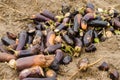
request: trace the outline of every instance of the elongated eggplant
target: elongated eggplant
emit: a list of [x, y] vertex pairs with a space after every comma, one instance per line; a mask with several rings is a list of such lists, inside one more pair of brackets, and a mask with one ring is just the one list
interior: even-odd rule
[[8, 46], [9, 45], [15, 44], [15, 41], [12, 39], [8, 38], [8, 36], [3, 36], [1, 39], [1, 40], [3, 43], [3, 44]]
[[54, 45], [55, 41], [55, 37], [56, 37], [55, 33], [53, 31], [49, 31], [51, 32], [48, 32], [47, 36], [47, 40], [46, 45], [47, 47], [51, 45]]
[[8, 37], [9, 38], [15, 40], [17, 37], [18, 36], [10, 32], [6, 32], [6, 33]]
[[22, 80], [57, 80], [56, 77], [52, 77], [50, 78], [25, 78]]
[[63, 57], [64, 53], [62, 50], [59, 49], [55, 51], [55, 56], [54, 60], [51, 65], [50, 67], [54, 70], [59, 70], [59, 64]]
[[85, 34], [83, 38], [83, 42], [85, 46], [88, 46], [92, 43], [93, 39], [93, 30], [88, 30]]
[[33, 40], [33, 35], [28, 35], [27, 38], [27, 43], [28, 45], [32, 44]]
[[93, 52], [97, 50], [94, 44], [89, 45], [88, 47], [86, 47], [85, 51], [88, 52]]
[[14, 55], [6, 53], [0, 53], [0, 61], [2, 62], [6, 62], [7, 60], [7, 62], [11, 60], [12, 59], [16, 59], [16, 57]]
[[72, 39], [66, 34], [66, 32], [62, 34], [62, 37], [65, 42], [70, 45], [73, 45], [74, 43]]
[[33, 66], [47, 67], [49, 67], [53, 61], [54, 59], [54, 55], [45, 55], [47, 56], [43, 55], [33, 55], [35, 56], [31, 56], [17, 59], [16, 61], [14, 60], [10, 60], [9, 62], [9, 66], [12, 68], [19, 70], [21, 70], [32, 67]]
[[27, 69], [22, 70], [19, 75], [19, 79], [22, 80], [25, 78], [28, 78], [26, 77], [33, 75], [31, 76], [35, 75], [36, 77], [36, 75], [40, 76], [44, 76], [44, 73], [41, 67], [39, 66], [35, 66]]
[[45, 52], [52, 53], [56, 50], [64, 46], [60, 43], [57, 44], [53, 45], [52, 45], [46, 48], [44, 52], [47, 53]]
[[38, 44], [40, 44], [42, 39], [43, 35], [42, 31], [38, 30], [36, 30], [36, 34], [33, 40], [33, 45]]
[[89, 26], [100, 27], [106, 27], [110, 25], [107, 21], [95, 20], [93, 20], [88, 23]]
[[72, 57], [68, 55], [64, 57], [62, 61], [64, 65], [65, 64], [69, 64], [72, 60]]
[[39, 13], [35, 15], [32, 15], [31, 19], [38, 21], [43, 22], [49, 21], [50, 19], [44, 16]]
[[74, 23], [73, 30], [76, 32], [78, 32], [80, 27], [80, 23], [82, 22], [80, 22], [82, 18], [82, 15], [81, 14], [77, 14], [74, 18]]
[[46, 17], [52, 19], [50, 20], [56, 21], [55, 16], [54, 14], [47, 10], [44, 10], [41, 14]]
[[62, 30], [62, 29], [66, 27], [66, 23], [68, 22], [70, 18], [66, 17], [67, 18], [64, 18], [62, 23], [54, 30], [54, 32], [58, 32]]
[[19, 37], [19, 42], [17, 47], [16, 50], [22, 50], [25, 45], [26, 45], [27, 37], [27, 32], [24, 30], [20, 32]]
[[80, 38], [76, 38], [74, 39], [75, 45], [75, 51], [74, 56], [76, 57], [80, 56], [80, 52], [82, 51], [83, 44], [81, 39]]
[[47, 70], [45, 74], [47, 78], [53, 77], [57, 77], [57, 74], [54, 70], [50, 69], [48, 70]]
[[29, 49], [16, 51], [13, 50], [15, 54], [16, 57], [24, 57], [34, 55], [38, 54], [40, 50], [40, 45], [38, 44], [34, 46]]

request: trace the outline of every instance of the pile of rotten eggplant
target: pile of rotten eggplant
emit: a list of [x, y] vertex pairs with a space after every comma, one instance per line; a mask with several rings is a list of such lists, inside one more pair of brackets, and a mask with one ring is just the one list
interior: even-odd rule
[[[97, 47], [93, 44], [98, 43], [104, 41], [108, 38], [112, 36], [114, 34], [120, 34], [119, 30], [120, 28], [120, 16], [118, 11], [112, 8], [110, 8], [106, 10], [104, 10], [100, 8], [96, 9], [94, 5], [91, 3], [87, 3], [85, 7], [77, 8], [75, 10], [71, 11], [69, 6], [63, 5], [62, 6], [61, 14], [62, 13], [64, 14], [55, 16], [54, 14], [47, 10], [45, 10], [40, 13], [33, 15], [29, 18], [33, 22], [28, 24], [26, 29], [21, 31], [18, 35], [15, 34], [10, 32], [6, 32], [6, 36], [5, 34], [1, 39], [0, 48], [1, 53], [0, 54], [0, 61], [3, 62], [8, 62], [8, 65], [12, 68], [16, 69], [19, 73], [19, 79], [22, 80], [56, 80], [57, 73], [55, 72], [59, 71], [59, 66], [60, 64], [64, 64], [64, 65], [68, 64], [72, 61], [72, 57], [78, 57], [80, 56], [82, 51], [84, 50], [89, 53], [92, 52], [96, 51]], [[113, 74], [110, 78], [113, 80], [118, 80], [118, 73], [115, 73], [115, 75]], [[87, 59], [83, 59], [82, 63], [86, 62]], [[99, 67], [100, 70], [104, 67]], [[117, 74], [117, 79], [116, 77]]]

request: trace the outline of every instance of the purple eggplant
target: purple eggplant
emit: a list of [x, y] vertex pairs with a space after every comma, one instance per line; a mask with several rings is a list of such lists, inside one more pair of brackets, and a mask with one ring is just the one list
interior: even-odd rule
[[18, 36], [10, 32], [6, 32], [6, 33], [8, 37], [9, 38], [15, 40], [17, 37]]
[[81, 14], [77, 14], [74, 18], [74, 24], [73, 28], [74, 32], [78, 32], [80, 27], [80, 23], [82, 22], [80, 22], [82, 18], [82, 15]]
[[17, 47], [16, 50], [22, 50], [25, 45], [26, 45], [27, 37], [27, 32], [23, 30], [23, 31], [20, 32], [19, 37], [19, 42]]
[[47, 10], [44, 10], [41, 14], [46, 17], [52, 19], [50, 20], [56, 21], [55, 16], [54, 14]]
[[94, 13], [87, 13], [83, 18], [83, 20], [87, 22], [96, 18], [96, 17]]
[[94, 44], [92, 44], [87, 47], [85, 49], [86, 52], [93, 52], [97, 50]]
[[119, 80], [119, 73], [116, 69], [112, 69], [109, 71], [109, 75], [112, 80]]
[[71, 36], [71, 35], [74, 36], [75, 34], [74, 30], [70, 27], [66, 30], [68, 31], [68, 35]]
[[8, 46], [9, 45], [15, 44], [15, 42], [12, 38], [11, 40], [8, 36], [3, 36], [1, 39], [1, 40], [3, 44]]
[[72, 60], [72, 57], [68, 55], [64, 57], [62, 61], [64, 65], [65, 64], [69, 64]]
[[47, 53], [45, 52], [52, 53], [63, 46], [62, 45], [61, 43], [53, 45], [52, 45], [46, 48], [44, 52]]
[[55, 51], [55, 56], [54, 60], [51, 65], [50, 67], [54, 70], [59, 70], [59, 64], [63, 57], [64, 53], [62, 50], [59, 49]]
[[110, 67], [109, 66], [106, 62], [103, 62], [98, 68], [99, 70], [108, 71]]

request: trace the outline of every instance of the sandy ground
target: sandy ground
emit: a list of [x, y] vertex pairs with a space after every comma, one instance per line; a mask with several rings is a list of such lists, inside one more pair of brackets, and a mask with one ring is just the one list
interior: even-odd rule
[[[45, 9], [47, 9], [51, 11], [56, 14], [60, 14], [61, 5], [64, 3], [66, 3], [74, 7], [78, 6], [82, 6], [85, 4], [85, 0], [0, 0], [0, 37], [6, 33], [8, 31], [18, 34], [20, 30], [25, 28], [28, 21], [24, 20], [25, 21], [17, 21], [26, 18], [30, 15], [37, 13]], [[95, 61], [101, 57], [103, 57], [103, 58], [99, 63], [92, 67], [87, 70], [89, 71], [82, 73], [84, 72], [81, 72], [77, 75], [76, 80], [110, 80], [107, 72], [101, 71], [100, 71], [96, 68], [104, 61], [116, 67], [116, 68], [119, 72], [120, 73], [120, 36], [113, 36], [105, 41], [98, 44], [96, 44], [97, 48], [97, 51], [93, 53], [87, 53], [83, 52], [80, 58], [75, 59], [68, 65], [63, 66], [65, 65], [60, 66], [63, 68], [64, 75], [58, 75], [59, 80], [67, 80], [69, 77], [69, 75], [73, 74], [77, 69], [76, 65], [78, 60], [81, 58], [83, 58], [87, 57], [90, 61], [91, 63]], [[5, 64], [7, 63], [0, 63], [0, 80], [18, 80], [18, 72], [10, 68]], [[120, 10], [120, 4], [119, 6], [120, 0], [90, 0], [98, 7], [107, 8], [111, 6], [116, 8], [116, 9]]]

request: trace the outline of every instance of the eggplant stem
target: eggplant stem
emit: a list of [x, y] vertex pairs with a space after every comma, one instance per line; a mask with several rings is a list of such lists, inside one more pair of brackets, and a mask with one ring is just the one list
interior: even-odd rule
[[68, 80], [73, 80], [73, 79], [81, 70], [86, 69], [94, 65], [102, 60], [102, 58], [99, 59], [93, 63], [89, 64], [86, 66], [84, 66], [79, 69], [77, 69], [79, 70], [74, 73], [73, 74]]

